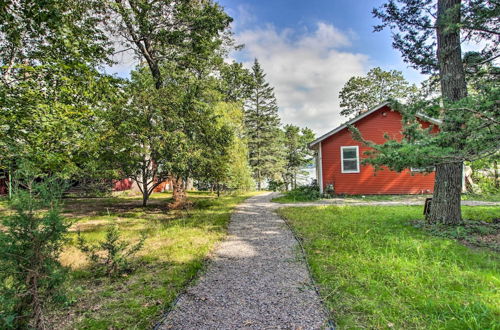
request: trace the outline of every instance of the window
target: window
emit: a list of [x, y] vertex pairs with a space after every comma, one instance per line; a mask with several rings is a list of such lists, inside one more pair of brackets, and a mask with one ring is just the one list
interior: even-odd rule
[[358, 146], [344, 146], [342, 147], [341, 148], [341, 159], [342, 173], [359, 173], [359, 150]]

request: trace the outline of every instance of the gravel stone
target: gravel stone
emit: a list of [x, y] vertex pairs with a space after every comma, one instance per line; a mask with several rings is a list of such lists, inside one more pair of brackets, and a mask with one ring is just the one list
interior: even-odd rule
[[327, 327], [327, 315], [315, 290], [297, 242], [283, 220], [273, 212], [282, 205], [269, 202], [276, 194], [268, 193], [249, 198], [235, 209], [229, 225], [229, 235], [215, 250], [205, 273], [201, 275], [198, 281], [180, 296], [176, 304], [161, 323], [158, 329], [321, 329]]

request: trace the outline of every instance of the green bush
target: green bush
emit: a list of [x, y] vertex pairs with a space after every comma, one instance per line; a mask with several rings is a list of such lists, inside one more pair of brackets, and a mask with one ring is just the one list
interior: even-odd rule
[[476, 181], [482, 194], [487, 195], [495, 195], [500, 193], [500, 190], [497, 185], [494, 177], [482, 176], [476, 177]]
[[58, 260], [69, 224], [60, 215], [60, 202], [64, 186], [60, 181], [53, 179], [43, 179], [30, 174], [34, 173], [30, 168], [20, 169], [16, 174], [16, 184], [13, 190], [13, 198], [10, 202], [10, 206], [16, 213], [1, 219], [2, 228], [0, 232], [0, 328], [14, 328], [18, 329], [33, 328], [44, 328], [44, 305], [53, 298], [61, 296], [60, 287], [66, 276], [66, 271], [61, 265]]
[[96, 245], [92, 245], [85, 241], [79, 231], [78, 236], [78, 247], [89, 259], [91, 263], [91, 267], [100, 274], [110, 277], [116, 276], [126, 272], [131, 272], [132, 270], [129, 259], [140, 250], [143, 248], [146, 237], [142, 233], [139, 242], [129, 247], [129, 242], [123, 241], [120, 240], [120, 233], [117, 226], [112, 226], [107, 229], [105, 239], [104, 241], [100, 242]]
[[312, 201], [321, 198], [321, 193], [320, 195], [319, 187], [316, 185], [308, 185], [304, 186], [301, 186], [294, 189], [285, 193], [285, 195], [287, 199], [291, 199], [295, 201]]
[[268, 189], [272, 191], [280, 191], [284, 190], [285, 186], [284, 182], [280, 181], [271, 180], [268, 184]]

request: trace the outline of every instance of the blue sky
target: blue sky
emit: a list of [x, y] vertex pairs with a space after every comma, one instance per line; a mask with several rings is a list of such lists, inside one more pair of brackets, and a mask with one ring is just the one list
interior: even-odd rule
[[278, 29], [292, 28], [298, 30], [313, 29], [318, 22], [328, 23], [345, 32], [352, 38], [352, 44], [348, 47], [349, 51], [362, 53], [370, 56], [370, 66], [380, 66], [386, 69], [397, 69], [403, 71], [407, 79], [413, 82], [422, 82], [422, 76], [402, 61], [399, 52], [393, 49], [391, 44], [392, 40], [390, 32], [386, 30], [379, 32], [373, 32], [373, 26], [379, 23], [378, 19], [373, 18], [371, 12], [374, 7], [378, 7], [386, 1], [382, 0], [312, 0], [306, 1], [298, 0], [221, 0], [218, 1], [235, 20], [234, 29], [236, 33], [268, 24], [272, 24]]
[[[331, 130], [347, 119], [340, 115], [338, 93], [351, 76], [365, 75], [371, 68], [378, 66], [385, 70], [399, 69], [410, 82], [419, 83], [425, 78], [402, 61], [399, 52], [393, 49], [390, 31], [373, 32], [373, 28], [378, 22], [371, 14], [372, 9], [381, 5], [385, 0], [217, 0], [234, 19], [232, 27], [236, 41], [245, 45], [244, 50], [231, 55], [232, 59], [243, 63], [249, 69], [254, 58], [258, 58], [267, 76], [268, 81], [274, 86], [280, 113], [283, 123], [310, 127], [319, 135]], [[109, 71], [126, 77], [135, 62], [130, 55], [122, 54], [118, 64]]]
[[244, 50], [232, 55], [235, 60], [241, 61], [249, 68], [254, 57], [259, 59], [270, 83], [274, 86], [283, 122], [312, 128], [318, 135], [331, 130], [346, 120], [340, 113], [338, 93], [350, 77], [363, 75], [373, 67], [379, 66], [386, 70], [399, 69], [410, 82], [418, 83], [426, 78], [402, 61], [400, 53], [392, 48], [391, 31], [373, 32], [373, 27], [379, 21], [371, 16], [372, 9], [381, 5], [385, 0], [226, 0], [218, 1], [234, 19], [233, 30], [237, 41], [246, 45]]

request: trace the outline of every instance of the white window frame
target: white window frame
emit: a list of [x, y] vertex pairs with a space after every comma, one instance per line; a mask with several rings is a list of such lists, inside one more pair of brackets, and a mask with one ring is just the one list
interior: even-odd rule
[[[359, 146], [341, 146], [341, 173], [360, 173], [360, 165], [359, 150]], [[355, 148], [356, 150], [356, 159], [357, 169], [355, 170], [344, 170], [344, 158], [343, 153], [344, 149], [352, 149]], [[352, 158], [348, 158], [347, 160], [353, 160]]]

